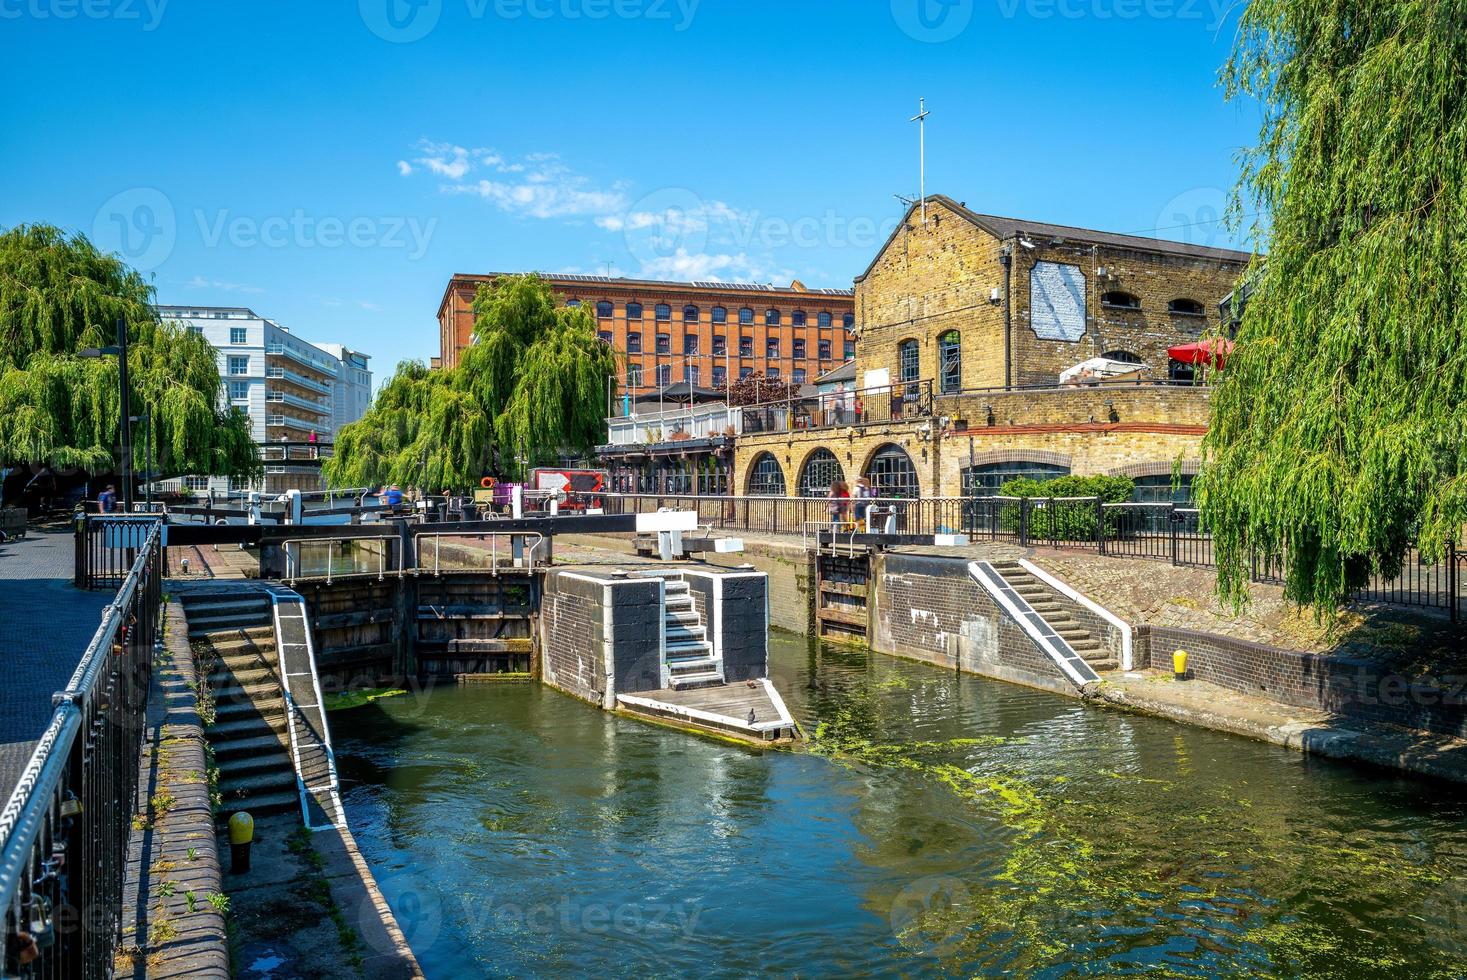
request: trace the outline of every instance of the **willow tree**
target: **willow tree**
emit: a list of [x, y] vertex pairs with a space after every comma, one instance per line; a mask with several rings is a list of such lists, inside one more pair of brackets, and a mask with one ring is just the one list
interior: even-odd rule
[[1395, 574], [1413, 538], [1428, 557], [1441, 555], [1467, 518], [1467, 484], [1462, 443], [1467, 427], [1467, 25], [1465, 0], [1251, 0], [1241, 19], [1235, 50], [1223, 74], [1229, 96], [1254, 96], [1264, 111], [1259, 145], [1246, 152], [1234, 207], [1260, 215], [1254, 230], [1269, 229], [1266, 261], [1255, 260], [1237, 339], [1215, 398], [1198, 489], [1201, 506], [1216, 538], [1219, 592], [1238, 603], [1246, 600], [1251, 559], [1283, 564], [1288, 597], [1328, 612], [1373, 570]]
[[594, 320], [583, 309], [557, 306], [553, 290], [536, 276], [520, 276], [481, 286], [474, 301], [475, 339], [454, 369], [430, 371], [418, 361], [403, 362], [364, 417], [337, 434], [334, 457], [323, 466], [330, 486], [412, 485], [431, 490], [475, 486], [485, 474], [519, 476], [525, 467], [554, 461], [564, 454], [587, 454], [605, 434], [605, 404], [617, 366], [615, 352], [597, 338]]
[[152, 307], [153, 287], [115, 257], [102, 254], [82, 235], [69, 236], [48, 225], [29, 225], [0, 232], [0, 463], [101, 472], [115, 466], [121, 411], [116, 358], [79, 358], [80, 349], [113, 345], [119, 318], [129, 325], [130, 405], [134, 416], [149, 419], [152, 433], [145, 433], [142, 422], [132, 425], [135, 472], [149, 468], [145, 455], [151, 434], [153, 464], [164, 474], [197, 473], [250, 477], [260, 466], [245, 416], [222, 406], [216, 350], [204, 339], [174, 324], [161, 323]]

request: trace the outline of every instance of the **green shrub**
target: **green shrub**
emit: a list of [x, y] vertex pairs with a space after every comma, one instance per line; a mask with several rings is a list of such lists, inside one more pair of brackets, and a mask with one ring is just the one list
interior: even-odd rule
[[[1106, 476], [1076, 476], [1070, 475], [1043, 481], [1025, 478], [1009, 481], [1000, 488], [1000, 495], [1040, 501], [1029, 505], [1028, 534], [1030, 538], [1071, 541], [1095, 539], [1097, 510], [1093, 499], [1099, 497], [1104, 503], [1119, 503], [1131, 500], [1134, 495], [1134, 481], [1128, 477]], [[1016, 502], [1004, 505], [1000, 515], [1001, 525], [1007, 531], [1016, 532], [1019, 528], [1022, 504]], [[1087, 498], [1079, 500], [1066, 500], [1057, 498]]]

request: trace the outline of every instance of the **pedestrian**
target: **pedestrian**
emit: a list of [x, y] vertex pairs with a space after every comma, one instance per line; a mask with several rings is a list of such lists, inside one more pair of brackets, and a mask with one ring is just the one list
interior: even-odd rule
[[869, 532], [868, 516], [871, 505], [871, 501], [874, 497], [874, 491], [867, 477], [862, 476], [857, 479], [854, 494], [854, 515], [856, 522]]
[[845, 385], [842, 383], [837, 385], [834, 395], [833, 402], [834, 425], [839, 426], [844, 425], [845, 421]]
[[106, 514], [110, 514], [115, 512], [117, 504], [116, 492], [114, 486], [110, 484], [99, 494], [98, 501], [101, 513]]
[[847, 519], [847, 515], [850, 502], [850, 494], [848, 486], [844, 481], [838, 480], [832, 484], [828, 496], [828, 511], [832, 525], [844, 524]]
[[382, 495], [382, 499], [385, 506], [389, 513], [397, 513], [401, 506], [403, 501], [403, 495], [399, 486], [395, 485], [391, 485], [385, 489]]

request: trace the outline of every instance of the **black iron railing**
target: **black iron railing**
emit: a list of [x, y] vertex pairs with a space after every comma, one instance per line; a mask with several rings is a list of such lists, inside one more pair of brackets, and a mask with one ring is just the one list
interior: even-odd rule
[[[646, 513], [666, 509], [698, 512], [700, 523], [721, 531], [799, 535], [815, 525], [853, 522], [867, 508], [875, 517], [862, 525], [872, 531], [914, 535], [963, 534], [973, 541], [1004, 542], [1018, 546], [1088, 551], [1107, 556], [1167, 561], [1176, 566], [1212, 567], [1216, 564], [1213, 541], [1197, 509], [1172, 503], [1106, 502], [1099, 498], [1026, 498], [1004, 497], [888, 498], [847, 502], [843, 511], [832, 512], [831, 501], [824, 497], [708, 496], [641, 494], [599, 494], [607, 513]], [[1456, 622], [1464, 607], [1463, 576], [1467, 569], [1467, 554], [1452, 546], [1440, 560], [1427, 562], [1413, 546], [1399, 574], [1376, 574], [1352, 596], [1357, 600], [1446, 610]], [[1255, 561], [1251, 570], [1255, 581], [1281, 583], [1285, 574], [1278, 565]]]
[[0, 817], [0, 930], [4, 952], [4, 976], [84, 978], [112, 977], [119, 943], [128, 840], [134, 813], [152, 659], [161, 627], [162, 540], [161, 523], [155, 520], [119, 545], [133, 554], [131, 563], [66, 689], [54, 695], [55, 712]]

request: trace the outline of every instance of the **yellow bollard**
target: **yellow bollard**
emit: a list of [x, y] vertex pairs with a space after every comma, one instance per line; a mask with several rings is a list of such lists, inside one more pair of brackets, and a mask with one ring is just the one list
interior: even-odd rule
[[1188, 653], [1183, 650], [1176, 650], [1173, 656], [1175, 679], [1179, 681], [1184, 680], [1187, 670]]
[[228, 822], [228, 830], [231, 848], [231, 862], [230, 873], [235, 874], [247, 873], [250, 869], [250, 847], [253, 837], [253, 819], [247, 812], [241, 811], [232, 815]]

